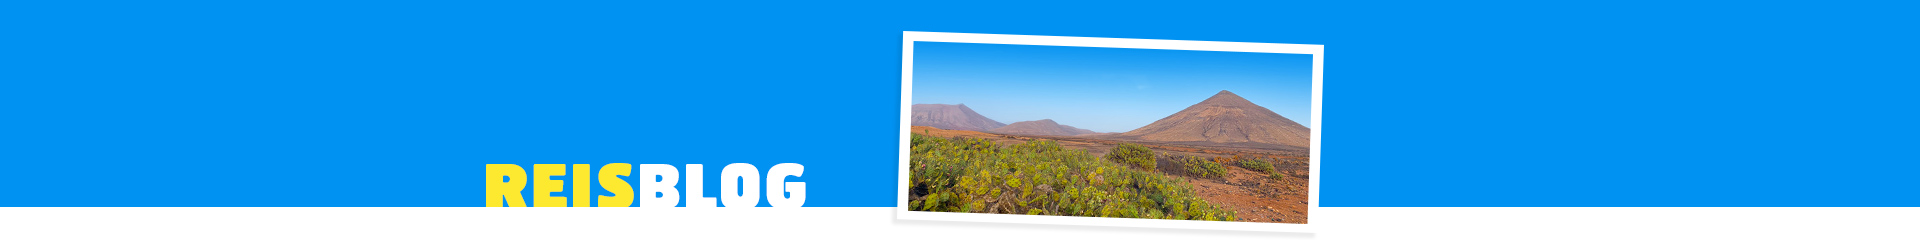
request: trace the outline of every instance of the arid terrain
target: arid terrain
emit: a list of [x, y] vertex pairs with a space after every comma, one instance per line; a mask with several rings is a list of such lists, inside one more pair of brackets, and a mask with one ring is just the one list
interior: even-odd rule
[[1287, 176], [1282, 180], [1269, 179], [1268, 174], [1238, 167], [1229, 167], [1229, 175], [1223, 178], [1199, 178], [1187, 177], [1184, 169], [1177, 167], [1166, 167], [1158, 169], [1161, 173], [1183, 179], [1193, 185], [1198, 194], [1210, 202], [1223, 205], [1239, 213], [1240, 221], [1265, 222], [1307, 223], [1307, 184], [1308, 159], [1304, 151], [1267, 150], [1262, 149], [1191, 145], [1178, 143], [1163, 143], [1052, 136], [1006, 134], [958, 130], [947, 130], [923, 126], [913, 126], [912, 133], [941, 137], [961, 137], [985, 139], [999, 144], [1010, 145], [1039, 140], [1053, 140], [1063, 147], [1087, 151], [1096, 155], [1104, 155], [1117, 144], [1124, 142], [1142, 144], [1160, 153], [1156, 158], [1159, 166], [1179, 166], [1176, 160], [1184, 157], [1229, 158], [1236, 156], [1243, 158], [1269, 158], [1273, 160], [1275, 169]]
[[[964, 105], [914, 104], [912, 134], [959, 140], [976, 139], [989, 141], [994, 146], [1014, 146], [1008, 152], [1032, 147], [1030, 142], [1048, 143], [1043, 146], [1052, 146], [1118, 161], [1110, 152], [1120, 151], [1128, 146], [1145, 146], [1153, 163], [1133, 163], [1157, 180], [1189, 186], [1191, 195], [1230, 212], [1234, 221], [1307, 223], [1307, 213], [1310, 129], [1227, 91], [1221, 91], [1211, 97], [1148, 125], [1123, 133], [1097, 133], [1060, 124], [1051, 120], [1028, 121], [988, 128], [998, 122], [975, 113]], [[974, 156], [967, 153], [931, 152], [963, 157]], [[991, 201], [998, 203], [1011, 201], [1017, 197], [1003, 197]], [[915, 203], [934, 196], [915, 196]], [[950, 151], [967, 151], [964, 146]], [[1046, 210], [1031, 210], [1035, 213], [1050, 212]], [[1161, 203], [1148, 206], [1166, 206]]]

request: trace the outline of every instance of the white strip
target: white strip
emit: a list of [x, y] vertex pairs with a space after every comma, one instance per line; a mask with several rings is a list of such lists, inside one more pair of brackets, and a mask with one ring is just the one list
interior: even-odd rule
[[1334, 208], [1320, 208], [1313, 219], [1317, 234], [1229, 231], [893, 220], [891, 208], [472, 208], [0, 208], [0, 239], [544, 239], [895, 239], [936, 240], [1059, 239], [1063, 240], [1188, 239], [1226, 240], [1239, 239], [1574, 239], [1919, 239], [1920, 208]]
[[1230, 42], [1175, 40], [1076, 37], [961, 33], [921, 32], [910, 32], [904, 32], [904, 38], [908, 41], [1003, 44], [1088, 47], [1125, 48], [1180, 50], [1274, 53], [1317, 54], [1322, 53], [1322, 45], [1269, 43]]
[[1696, 207], [1530, 208], [1363, 208], [1323, 207], [1312, 220], [1323, 229], [1319, 233], [1321, 239], [1765, 239], [1920, 239], [1920, 208], [1700, 208]]
[[778, 240], [829, 239], [937, 240], [1030, 239], [1184, 239], [1198, 237], [1210, 240], [1300, 238], [1312, 235], [1273, 233], [1104, 227], [914, 221], [895, 221], [892, 208], [472, 208], [0, 208], [0, 239], [470, 239], [560, 240], [617, 239], [753, 239]]

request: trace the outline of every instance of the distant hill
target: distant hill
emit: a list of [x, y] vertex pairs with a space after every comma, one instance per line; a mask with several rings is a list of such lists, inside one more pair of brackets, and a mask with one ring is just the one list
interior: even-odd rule
[[1035, 135], [1070, 136], [1097, 133], [1090, 130], [1081, 129], [1065, 125], [1061, 125], [1050, 119], [1041, 119], [1043, 120], [1017, 122], [987, 131], [997, 133]]
[[1223, 90], [1210, 98], [1143, 127], [1127, 132], [1119, 134], [1118, 137], [1153, 141], [1176, 142], [1204, 142], [1238, 144], [1253, 143], [1306, 147], [1310, 145], [1310, 129], [1294, 121], [1244, 99], [1228, 91]]
[[963, 104], [954, 105], [942, 104], [915, 104], [911, 106], [910, 125], [915, 126], [928, 126], [941, 129], [956, 130], [985, 131], [1002, 127], [1007, 125], [978, 114]]

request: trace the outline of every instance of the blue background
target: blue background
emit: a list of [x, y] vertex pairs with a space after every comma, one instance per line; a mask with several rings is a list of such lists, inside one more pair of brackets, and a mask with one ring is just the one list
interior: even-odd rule
[[1368, 3], [1026, 3], [721, 3], [707, 4], [581, 2], [536, 4], [487, 1], [413, 2], [170, 2], [0, 2], [0, 179], [0, 206], [481, 206], [483, 163], [703, 163], [712, 177], [724, 163], [805, 163], [810, 206], [891, 206], [895, 200], [900, 31], [924, 31], [1312, 44], [1327, 45], [1322, 206], [1345, 207], [1460, 206], [1920, 206], [1915, 142], [1916, 67], [1912, 6], [1876, 3], [1670, 2], [1549, 3], [1529, 2]]

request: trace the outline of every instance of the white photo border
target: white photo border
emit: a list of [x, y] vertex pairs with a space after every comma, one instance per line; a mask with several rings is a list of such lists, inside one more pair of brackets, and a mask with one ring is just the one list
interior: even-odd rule
[[896, 214], [897, 220], [925, 220], [1101, 226], [1256, 231], [1314, 233], [1311, 221], [1306, 224], [1212, 221], [1121, 218], [973, 213], [908, 211], [909, 163], [914, 42], [938, 42], [1114, 48], [1210, 51], [1297, 54], [1311, 54], [1313, 59], [1310, 128], [1308, 212], [1309, 220], [1318, 212], [1320, 184], [1320, 152], [1322, 128], [1322, 81], [1323, 45], [1139, 39], [960, 33], [925, 32], [904, 31], [903, 36], [899, 144], [899, 178]]

